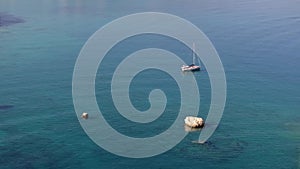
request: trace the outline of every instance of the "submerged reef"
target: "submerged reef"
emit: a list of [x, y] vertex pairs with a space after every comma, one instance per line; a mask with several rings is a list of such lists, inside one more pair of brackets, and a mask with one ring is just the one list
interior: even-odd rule
[[0, 13], [0, 27], [13, 25], [14, 24], [26, 22], [21, 18], [17, 17], [13, 15], [1, 12]]

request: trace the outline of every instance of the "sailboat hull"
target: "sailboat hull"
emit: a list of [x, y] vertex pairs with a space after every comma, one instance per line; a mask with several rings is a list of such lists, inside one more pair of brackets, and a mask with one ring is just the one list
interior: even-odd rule
[[200, 66], [193, 65], [195, 66], [182, 66], [181, 69], [183, 71], [200, 71]]

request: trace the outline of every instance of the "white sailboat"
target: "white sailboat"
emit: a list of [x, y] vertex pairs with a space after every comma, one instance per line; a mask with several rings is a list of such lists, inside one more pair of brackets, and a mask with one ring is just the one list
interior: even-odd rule
[[[181, 70], [185, 72], [186, 71], [200, 71], [200, 65], [195, 65], [195, 60], [196, 58], [194, 50], [195, 50], [195, 45], [193, 42], [193, 63], [189, 65], [183, 65], [181, 68]], [[199, 58], [198, 60], [199, 64], [200, 64]]]

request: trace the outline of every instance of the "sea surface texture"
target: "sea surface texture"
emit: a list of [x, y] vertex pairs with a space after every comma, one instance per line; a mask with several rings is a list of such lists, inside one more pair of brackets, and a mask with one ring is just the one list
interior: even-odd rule
[[[227, 0], [223, 1], [211, 0], [197, 0], [173, 1], [159, 0], [147, 1], [131, 0], [121, 1], [99, 0], [89, 1], [79, 0], [0, 0], [0, 169], [21, 168], [105, 168], [139, 169], [172, 168], [189, 169], [194, 168], [217, 169], [259, 168], [300, 169], [300, 13], [300, 0]], [[101, 148], [90, 139], [81, 127], [74, 109], [72, 95], [72, 78], [75, 63], [81, 49], [90, 36], [101, 27], [117, 18], [138, 12], [160, 12], [173, 14], [188, 20], [204, 32], [216, 48], [224, 67], [227, 83], [227, 100], [223, 116], [217, 130], [205, 144], [195, 144], [191, 142], [198, 139], [200, 131], [191, 132], [178, 144], [167, 152], [148, 158], [127, 158], [116, 155]], [[156, 120], [148, 124], [135, 123], [126, 119], [117, 112], [110, 95], [110, 82], [115, 69], [122, 60], [131, 53], [144, 48], [161, 48], [170, 51], [179, 56], [187, 63], [191, 62], [192, 51], [174, 39], [163, 36], [147, 34], [129, 38], [119, 43], [106, 55], [97, 72], [95, 90], [99, 107], [108, 123], [116, 130], [124, 135], [140, 138], [154, 136], [167, 130], [176, 118], [180, 107], [180, 93], [176, 83], [168, 73], [153, 69], [141, 72], [134, 78], [129, 89], [132, 105], [142, 112], [151, 107], [148, 98], [150, 91], [157, 88], [163, 90], [168, 100], [165, 112]], [[200, 105], [199, 116], [206, 118], [211, 99], [209, 76], [204, 68], [201, 72], [182, 74], [179, 65], [165, 65], [169, 66], [177, 66], [181, 76], [195, 76], [199, 87], [200, 95]], [[183, 122], [181, 130], [185, 130]], [[201, 45], [195, 47], [201, 49]]]

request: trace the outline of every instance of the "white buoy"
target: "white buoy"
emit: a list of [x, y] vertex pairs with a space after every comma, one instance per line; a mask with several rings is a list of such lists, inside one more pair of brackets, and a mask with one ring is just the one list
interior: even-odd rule
[[87, 119], [88, 117], [88, 113], [84, 112], [83, 112], [81, 116], [82, 118]]

